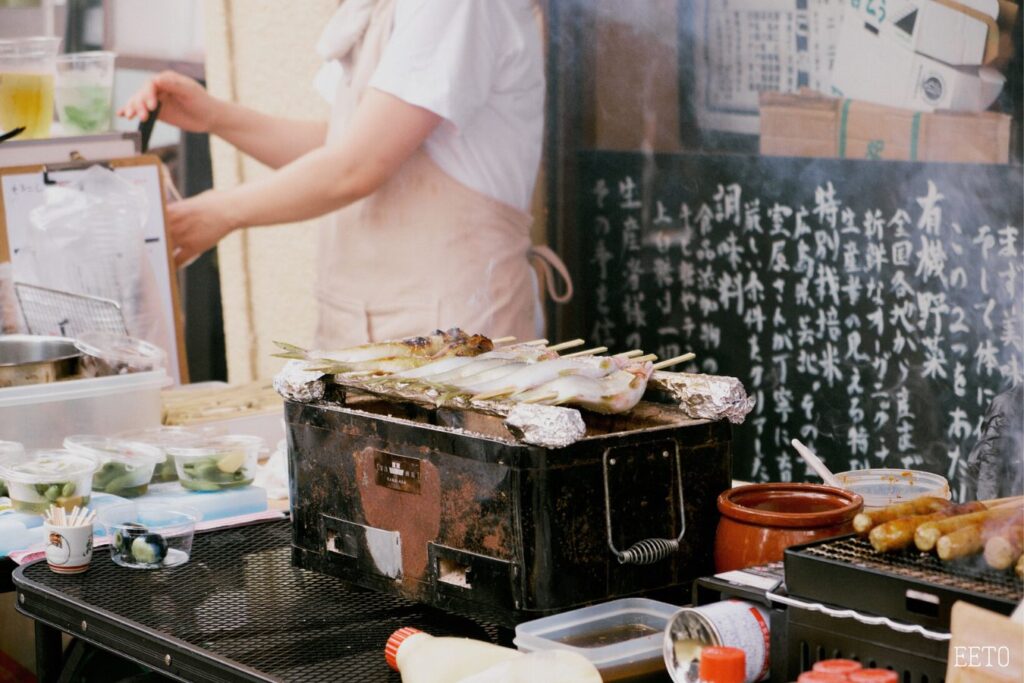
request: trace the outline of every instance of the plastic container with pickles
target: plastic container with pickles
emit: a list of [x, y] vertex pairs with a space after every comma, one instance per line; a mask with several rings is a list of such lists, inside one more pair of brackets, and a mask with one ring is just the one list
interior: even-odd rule
[[152, 479], [153, 483], [174, 481], [178, 480], [175, 462], [173, 456], [168, 452], [169, 448], [176, 447], [183, 448], [203, 446], [207, 439], [223, 435], [223, 430], [207, 426], [200, 427], [160, 426], [117, 433], [116, 438], [143, 443], [159, 448], [165, 456], [165, 460], [156, 466]]
[[78, 435], [67, 437], [64, 441], [65, 450], [93, 457], [99, 465], [93, 476], [92, 488], [97, 491], [128, 498], [140, 496], [146, 493], [153, 478], [155, 467], [163, 463], [165, 456], [160, 449], [147, 444], [102, 436]]
[[[0, 441], [0, 463], [11, 461], [24, 457], [25, 449], [21, 443], [12, 441]], [[6, 497], [8, 494], [6, 481], [0, 476], [0, 497]]]
[[263, 439], [255, 436], [229, 435], [207, 439], [202, 446], [186, 447], [171, 446], [166, 450], [175, 460], [179, 481], [184, 488], [195, 491], [211, 492], [247, 486], [252, 483], [255, 474], [259, 453], [263, 447]]
[[92, 476], [97, 467], [97, 461], [86, 455], [58, 449], [34, 451], [21, 458], [0, 462], [0, 476], [6, 481], [13, 508], [17, 511], [40, 514], [46, 511], [53, 504], [70, 511], [76, 506], [83, 507], [89, 503], [91, 496]]

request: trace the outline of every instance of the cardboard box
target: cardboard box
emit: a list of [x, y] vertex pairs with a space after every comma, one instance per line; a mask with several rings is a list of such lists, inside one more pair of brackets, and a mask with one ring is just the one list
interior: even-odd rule
[[[1005, 77], [996, 70], [988, 67], [956, 67], [912, 51], [877, 26], [863, 20], [858, 12], [847, 11], [841, 28], [832, 73], [831, 94], [839, 97], [928, 112], [939, 110], [964, 111], [983, 111], [993, 103], [1005, 84]], [[957, 38], [953, 34], [946, 39], [954, 43]]]
[[835, 99], [813, 94], [763, 93], [760, 100], [760, 150], [763, 155], [981, 163], [1009, 163], [1011, 116], [992, 112], [970, 113], [923, 113], [860, 101]]
[[906, 49], [941, 61], [954, 66], [979, 66], [994, 61], [998, 54], [999, 44], [999, 29], [995, 21], [998, 16], [998, 4], [993, 15], [988, 15], [971, 7], [949, 0], [898, 0], [892, 8], [892, 13], [888, 20], [879, 27], [881, 35], [901, 44]]

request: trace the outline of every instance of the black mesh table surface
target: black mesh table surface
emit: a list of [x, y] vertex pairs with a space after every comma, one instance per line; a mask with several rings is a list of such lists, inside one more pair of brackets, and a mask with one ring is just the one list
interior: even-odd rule
[[395, 597], [354, 587], [334, 578], [291, 566], [290, 525], [285, 520], [196, 535], [190, 561], [181, 567], [151, 571], [126, 569], [113, 564], [105, 547], [97, 550], [87, 573], [71, 577], [52, 573], [42, 561], [16, 569], [13, 577], [18, 596], [18, 609], [31, 618], [153, 668], [162, 673], [185, 681], [400, 681], [399, 676], [386, 666], [382, 651], [388, 635], [401, 626], [412, 626], [437, 635], [459, 635], [497, 642], [499, 629]]

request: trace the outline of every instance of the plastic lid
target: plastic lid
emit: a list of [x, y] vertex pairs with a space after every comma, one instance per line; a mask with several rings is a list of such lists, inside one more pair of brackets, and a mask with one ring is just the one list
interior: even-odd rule
[[93, 457], [101, 465], [107, 462], [116, 461], [131, 465], [143, 465], [163, 463], [165, 456], [159, 448], [144, 443], [109, 437], [90, 435], [74, 435], [66, 437], [63, 443], [64, 448], [75, 453], [80, 453]]
[[861, 664], [855, 660], [843, 659], [832, 659], [828, 660], [823, 660], [818, 662], [813, 665], [813, 671], [829, 673], [836, 673], [846, 675], [852, 672], [861, 670], [863, 668]]
[[799, 674], [798, 683], [847, 683], [848, 679], [845, 674], [833, 673], [817, 671], [812, 671]]
[[848, 680], [854, 683], [898, 683], [899, 679], [899, 675], [894, 671], [883, 669], [865, 669], [849, 674]]
[[746, 678], [746, 659], [744, 651], [738, 648], [719, 646], [711, 646], [702, 649], [700, 655], [699, 677], [701, 681], [706, 681], [710, 683], [743, 683]]
[[180, 447], [195, 447], [203, 444], [206, 439], [223, 435], [222, 431], [213, 427], [199, 427], [161, 426], [127, 431], [116, 434], [115, 438], [144, 443], [164, 449], [175, 446]]
[[160, 348], [143, 340], [113, 333], [95, 331], [81, 334], [75, 341], [75, 347], [84, 354], [104, 361], [112, 365], [124, 365], [132, 369], [148, 370], [166, 367], [167, 354]]
[[859, 494], [864, 498], [866, 507], [879, 507], [904, 500], [908, 500], [924, 495], [931, 495], [950, 499], [951, 493], [947, 479], [940, 475], [928, 472], [902, 469], [878, 468], [844, 472], [835, 474], [843, 488]]
[[410, 636], [419, 633], [423, 632], [419, 630], [411, 627], [404, 627], [394, 632], [388, 639], [385, 649], [385, 658], [390, 668], [399, 672], [397, 661], [397, 653], [402, 643]]
[[98, 466], [95, 458], [65, 450], [41, 450], [30, 453], [25, 459], [18, 459], [12, 462], [0, 463], [0, 476], [12, 482], [25, 484], [48, 483], [57, 480], [71, 479], [92, 474]]
[[226, 435], [201, 440], [199, 445], [173, 445], [166, 448], [167, 455], [184, 458], [195, 458], [214, 457], [222, 455], [229, 450], [241, 448], [258, 452], [264, 447], [264, 441], [261, 437], [245, 435]]
[[12, 457], [22, 456], [25, 452], [24, 446], [20, 442], [10, 441], [4, 441], [0, 440], [0, 461]]

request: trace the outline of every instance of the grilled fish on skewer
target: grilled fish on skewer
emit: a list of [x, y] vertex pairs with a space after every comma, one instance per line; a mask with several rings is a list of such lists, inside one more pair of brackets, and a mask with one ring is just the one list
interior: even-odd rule
[[493, 350], [493, 343], [487, 338], [481, 335], [469, 335], [457, 327], [446, 331], [438, 330], [427, 336], [368, 344], [337, 350], [316, 350], [308, 351], [299, 347], [281, 342], [275, 342], [283, 351], [277, 357], [314, 361], [325, 361], [347, 364], [394, 358], [412, 357], [426, 359], [450, 355], [476, 355]]
[[631, 361], [610, 357], [568, 357], [528, 365], [509, 375], [488, 381], [473, 383], [463, 388], [476, 394], [475, 398], [491, 398], [504, 395], [510, 395], [537, 387], [564, 376], [582, 376], [597, 379], [608, 375], [624, 366]]
[[512, 395], [511, 400], [519, 402], [535, 402], [547, 405], [568, 405], [585, 408], [594, 412], [609, 414], [626, 412], [635, 407], [642, 397], [652, 370], [651, 363], [645, 361], [614, 372], [601, 378], [597, 378], [575, 375], [561, 377], [528, 391]]
[[[533, 362], [557, 358], [559, 354], [544, 347], [539, 347], [535, 345], [519, 344], [505, 347], [470, 357], [461, 357], [438, 360], [412, 370], [396, 373], [393, 379], [421, 379], [433, 381], [443, 381], [452, 377], [442, 377], [442, 373], [448, 373], [477, 362], [489, 362], [495, 360]], [[482, 367], [477, 371], [476, 366], [455, 373], [456, 377], [469, 376], [494, 365]]]

